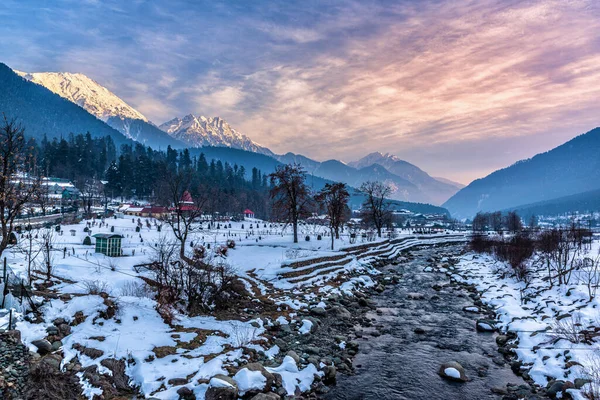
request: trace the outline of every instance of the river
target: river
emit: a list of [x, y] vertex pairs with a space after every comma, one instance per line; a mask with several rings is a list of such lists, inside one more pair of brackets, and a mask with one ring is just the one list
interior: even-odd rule
[[[473, 400], [500, 399], [508, 384], [523, 385], [524, 381], [513, 373], [498, 352], [494, 334], [475, 332], [475, 320], [486, 315], [465, 312], [462, 307], [474, 305], [467, 290], [451, 282], [445, 274], [437, 272], [424, 272], [424, 268], [432, 263], [427, 261], [431, 256], [458, 255], [461, 249], [460, 245], [440, 248], [421, 248], [410, 252], [414, 258], [395, 266], [387, 266], [404, 275], [399, 284], [389, 285], [387, 290], [372, 298], [377, 304], [377, 310], [368, 314], [374, 324], [371, 328], [358, 328], [364, 336], [358, 339], [360, 350], [354, 360], [355, 375], [338, 375], [337, 384], [323, 398], [332, 400], [367, 399], [402, 399], [419, 400], [450, 399]], [[440, 377], [437, 372], [441, 364], [455, 360], [463, 366], [469, 381], [465, 383], [452, 382]], [[375, 329], [384, 334], [376, 337], [371, 335]]]

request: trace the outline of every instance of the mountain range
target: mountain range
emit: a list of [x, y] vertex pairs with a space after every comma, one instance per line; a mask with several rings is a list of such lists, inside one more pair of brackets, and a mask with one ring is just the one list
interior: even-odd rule
[[[304, 156], [291, 153], [278, 155], [236, 130], [220, 117], [207, 117], [190, 114], [183, 117], [176, 117], [158, 126], [153, 123], [140, 112], [99, 83], [82, 74], [62, 72], [39, 72], [31, 73], [14, 71], [29, 83], [34, 83], [79, 106], [106, 124], [105, 129], [111, 128], [121, 133], [124, 137], [158, 149], [163, 149], [169, 146], [176, 148], [186, 148], [227, 147], [256, 153], [272, 157], [280, 162], [297, 162], [304, 166], [310, 174], [334, 181], [340, 181], [357, 188], [364, 182], [376, 180], [384, 181], [393, 188], [392, 199], [404, 201], [440, 204], [459, 189], [459, 185], [433, 178], [417, 167], [390, 154], [373, 153], [357, 161], [347, 164], [337, 160], [319, 162]], [[45, 133], [50, 136], [71, 133], [54, 129]]]
[[479, 211], [491, 211], [513, 209], [533, 203], [546, 202], [542, 205], [546, 206], [554, 199], [558, 200], [564, 197], [595, 190], [600, 188], [600, 128], [596, 128], [553, 149], [494, 172], [483, 178], [474, 181], [453, 196], [442, 205], [458, 217], [470, 217]]
[[416, 166], [390, 154], [372, 153], [358, 160], [347, 163], [335, 160], [320, 162], [298, 154], [290, 153], [278, 155], [233, 128], [223, 118], [189, 115], [174, 118], [158, 126], [102, 85], [82, 74], [45, 72], [41, 73], [16, 72], [0, 62], [0, 111], [8, 117], [18, 117], [25, 126], [28, 135], [40, 139], [44, 137], [65, 137], [72, 133], [89, 133], [95, 137], [110, 136], [117, 146], [136, 141], [157, 149], [163, 149], [168, 146], [179, 149], [186, 148], [197, 149], [214, 157], [243, 165], [249, 170], [254, 166], [261, 165], [264, 172], [269, 172], [281, 163], [300, 163], [319, 184], [326, 181], [341, 181], [355, 188], [369, 180], [384, 181], [394, 189], [391, 198], [399, 201], [442, 204], [457, 218], [471, 218], [476, 212], [515, 209], [530, 213], [536, 210], [567, 210], [571, 208], [593, 208], [600, 188], [600, 127], [585, 133], [554, 149], [495, 172], [466, 186], [441, 178], [433, 177]]

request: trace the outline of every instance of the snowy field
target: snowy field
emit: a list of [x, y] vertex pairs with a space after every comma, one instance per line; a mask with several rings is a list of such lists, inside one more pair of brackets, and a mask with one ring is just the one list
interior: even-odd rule
[[[294, 310], [325, 305], [322, 300], [332, 293], [350, 293], [357, 287], [375, 285], [371, 276], [378, 272], [369, 265], [369, 251], [361, 259], [351, 252], [352, 247], [366, 244], [359, 231], [357, 242], [351, 245], [347, 231], [335, 243], [335, 250], [331, 250], [331, 240], [323, 226], [301, 225], [299, 235], [300, 243], [293, 245], [291, 227], [254, 220], [230, 222], [205, 223], [195, 226], [187, 242], [188, 251], [200, 244], [210, 248], [209, 253], [232, 238], [237, 244], [230, 250], [225, 260], [242, 280], [250, 293], [268, 297], [280, 306], [281, 315], [276, 318], [256, 318], [243, 321], [219, 320], [210, 316], [188, 316], [177, 312], [171, 324], [166, 324], [157, 311], [153, 295], [140, 289], [143, 276], [151, 278], [151, 272], [137, 266], [153, 261], [158, 242], [174, 240], [173, 233], [165, 223], [159, 231], [156, 220], [150, 218], [127, 217], [120, 219], [94, 220], [61, 227], [62, 233], [51, 230], [32, 230], [31, 250], [26, 232], [18, 236], [19, 244], [6, 253], [8, 264], [15, 275], [26, 280], [29, 254], [34, 253], [33, 267], [38, 268], [43, 265], [43, 254], [38, 252], [44, 234], [52, 234], [52, 286], [48, 289], [57, 298], [44, 300], [35, 296], [44, 322], [33, 323], [24, 318], [24, 310], [16, 299], [8, 299], [15, 312], [16, 326], [22, 333], [23, 341], [35, 352], [33, 341], [45, 338], [58, 318], [71, 325], [71, 333], [63, 338], [59, 348], [64, 354], [63, 369], [75, 356], [84, 367], [95, 365], [101, 373], [108, 371], [101, 361], [111, 358], [127, 360], [126, 372], [131, 384], [137, 386], [144, 395], [164, 399], [178, 399], [177, 390], [184, 386], [192, 390], [198, 398], [202, 398], [209, 385], [219, 385], [218, 379], [210, 379], [219, 374], [227, 375], [227, 366], [238, 367], [244, 364], [243, 348], [251, 348], [272, 357], [279, 353], [278, 347], [269, 345], [263, 335], [266, 326], [275, 323], [292, 325], [299, 335], [310, 333], [310, 321], [295, 322]], [[285, 357], [281, 365], [272, 369], [282, 376], [288, 394], [309, 389], [315, 375], [323, 374], [311, 364], [301, 369], [291, 357]], [[91, 238], [92, 245], [83, 245], [86, 236], [111, 232], [123, 235], [123, 256], [111, 258], [94, 252], [95, 239]], [[233, 377], [241, 391], [266, 385], [254, 371], [242, 369]], [[408, 239], [399, 246], [386, 245], [382, 239], [374, 239], [373, 243], [381, 242], [381, 251], [389, 255], [421, 242], [406, 232], [399, 232], [399, 237]], [[101, 389], [91, 386], [80, 372], [81, 382], [88, 397], [101, 393]], [[337, 265], [321, 267], [318, 260], [328, 256], [340, 256]], [[6, 327], [8, 317], [4, 315], [0, 320], [0, 327]], [[110, 315], [108, 307], [116, 305], [116, 315]], [[297, 268], [290, 264], [304, 261], [306, 266]], [[99, 291], [108, 293], [108, 299], [98, 295]], [[345, 277], [334, 284], [330, 284], [331, 279]]]
[[[469, 253], [453, 268], [446, 270], [458, 280], [475, 285], [480, 293], [482, 301], [496, 310], [500, 332], [511, 332], [517, 335], [518, 339], [512, 346], [516, 355], [523, 365], [522, 369], [540, 386], [547, 387], [548, 383], [555, 380], [571, 382], [563, 389], [575, 399], [584, 399], [582, 391], [598, 390], [600, 367], [600, 344], [595, 341], [600, 329], [600, 302], [597, 297], [590, 298], [590, 294], [587, 284], [591, 278], [586, 271], [575, 271], [568, 285], [550, 287], [546, 278], [547, 272], [543, 263], [530, 262], [530, 280], [526, 283], [511, 276], [510, 267], [488, 255]], [[595, 258], [598, 253], [598, 243], [594, 241], [594, 245], [588, 255]]]

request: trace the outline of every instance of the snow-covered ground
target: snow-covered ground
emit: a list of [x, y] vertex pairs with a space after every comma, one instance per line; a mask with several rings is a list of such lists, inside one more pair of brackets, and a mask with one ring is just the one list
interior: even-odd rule
[[[445, 270], [460, 281], [475, 285], [481, 295], [481, 300], [496, 310], [498, 327], [502, 333], [512, 332], [518, 336], [514, 346], [514, 352], [523, 365], [523, 368], [536, 384], [546, 387], [551, 380], [569, 381], [582, 390], [572, 387], [564, 390], [576, 399], [583, 399], [582, 391], [590, 390], [590, 385], [597, 385], [598, 382], [586, 384], [586, 379], [598, 377], [600, 362], [600, 343], [595, 341], [600, 324], [600, 302], [597, 297], [591, 299], [585, 282], [588, 278], [576, 272], [568, 285], [550, 287], [548, 281], [544, 279], [547, 274], [543, 264], [538, 268], [534, 262], [530, 266], [529, 283], [518, 280], [511, 274], [510, 267], [488, 255], [467, 253], [455, 267], [450, 267]], [[597, 242], [589, 254], [593, 255], [597, 254]]]
[[[46, 337], [55, 320], [62, 318], [69, 324], [79, 316], [80, 320], [71, 326], [71, 333], [62, 339], [63, 367], [76, 356], [83, 367], [95, 365], [101, 373], [109, 371], [101, 363], [108, 358], [127, 360], [126, 372], [131, 384], [137, 386], [144, 395], [164, 399], [178, 399], [177, 391], [185, 385], [201, 399], [210, 385], [219, 383], [210, 379], [218, 374], [227, 375], [226, 366], [241, 367], [244, 363], [243, 347], [265, 352], [270, 358], [278, 353], [278, 346], [271, 346], [263, 336], [266, 326], [276, 321], [260, 316], [246, 321], [218, 320], [211, 316], [189, 316], [176, 311], [173, 323], [167, 324], [156, 310], [156, 303], [151, 293], [140, 289], [143, 276], [151, 278], [151, 273], [135, 266], [152, 261], [158, 243], [165, 240], [174, 241], [173, 233], [165, 223], [159, 232], [155, 219], [126, 217], [120, 219], [94, 220], [61, 227], [62, 232], [52, 231], [52, 272], [54, 285], [49, 289], [60, 298], [48, 299], [34, 298], [39, 301], [43, 322], [34, 324], [25, 319], [18, 302], [14, 302], [17, 329], [21, 330], [23, 340], [33, 352], [37, 349], [31, 342]], [[228, 253], [226, 260], [244, 282], [250, 293], [266, 296], [280, 306], [282, 313], [276, 322], [290, 324], [301, 335], [311, 334], [311, 321], [305, 320], [298, 325], [282, 311], [326, 305], [322, 300], [331, 293], [350, 293], [354, 288], [375, 285], [371, 275], [379, 273], [368, 262], [379, 256], [390, 256], [405, 248], [422, 242], [401, 231], [402, 243], [390, 244], [380, 239], [374, 240], [378, 250], [353, 252], [351, 248], [365, 244], [359, 235], [358, 242], [351, 245], [347, 231], [335, 243], [335, 250], [331, 250], [331, 239], [323, 226], [303, 225], [300, 229], [300, 243], [292, 244], [291, 227], [254, 220], [241, 222], [221, 222], [197, 225], [187, 241], [188, 248], [202, 244], [213, 250], [232, 238], [237, 244]], [[322, 374], [312, 365], [301, 368], [291, 357], [285, 357], [280, 366], [271, 369], [282, 376], [284, 386], [289, 394], [309, 389], [315, 374]], [[94, 252], [94, 245], [83, 245], [86, 235], [112, 232], [123, 235], [123, 256], [111, 258]], [[18, 237], [20, 243], [5, 253], [12, 272], [23, 280], [27, 277], [29, 245], [27, 231]], [[233, 377], [240, 389], [260, 384], [254, 372], [242, 369]], [[42, 229], [32, 231], [32, 247], [36, 256], [33, 263], [37, 269], [43, 262], [43, 254], [37, 252], [43, 236], [50, 231]], [[102, 390], [93, 386], [80, 374], [81, 381], [89, 398]], [[336, 265], [323, 264], [321, 259], [337, 255]], [[110, 303], [116, 306], [116, 316], [106, 313]], [[92, 358], [84, 351], [91, 348], [97, 350]], [[0, 318], [0, 327], [6, 326], [8, 316]], [[429, 240], [449, 240], [443, 235]], [[108, 293], [108, 299], [98, 295], [98, 291]], [[310, 241], [303, 240], [309, 234]]]

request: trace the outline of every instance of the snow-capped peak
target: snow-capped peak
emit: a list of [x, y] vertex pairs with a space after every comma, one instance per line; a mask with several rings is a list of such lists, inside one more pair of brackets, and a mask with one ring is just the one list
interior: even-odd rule
[[225, 121], [219, 117], [214, 117], [196, 116], [192, 114], [188, 114], [181, 118], [177, 117], [169, 120], [158, 127], [173, 137], [183, 142], [192, 147], [214, 146], [235, 148], [259, 153], [269, 155], [274, 155], [270, 150], [256, 143], [246, 136], [235, 130]]
[[354, 167], [359, 168], [365, 167], [370, 165], [377, 164], [385, 165], [386, 162], [394, 162], [403, 161], [395, 155], [389, 153], [373, 152], [364, 157], [357, 161], [351, 162], [348, 164]]
[[105, 122], [112, 117], [118, 117], [122, 119], [138, 119], [148, 123], [147, 118], [110, 91], [92, 79], [80, 73], [56, 72], [48, 72], [28, 73], [15, 70], [16, 73], [28, 80], [41, 85], [64, 98], [77, 104], [93, 115]]

